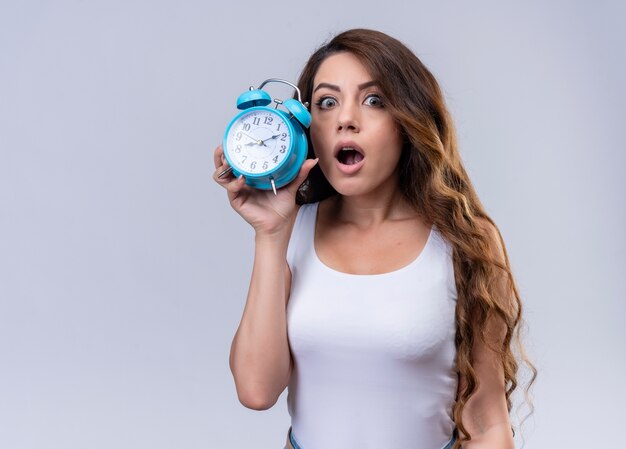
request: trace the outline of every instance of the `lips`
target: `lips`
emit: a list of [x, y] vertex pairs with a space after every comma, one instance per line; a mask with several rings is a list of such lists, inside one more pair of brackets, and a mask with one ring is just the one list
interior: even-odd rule
[[343, 165], [353, 165], [357, 164], [362, 161], [365, 157], [363, 150], [354, 142], [341, 142], [334, 148], [334, 155], [337, 160]]
[[341, 142], [334, 148], [334, 154], [339, 170], [346, 174], [353, 174], [361, 168], [365, 159], [365, 155], [362, 149], [354, 142]]

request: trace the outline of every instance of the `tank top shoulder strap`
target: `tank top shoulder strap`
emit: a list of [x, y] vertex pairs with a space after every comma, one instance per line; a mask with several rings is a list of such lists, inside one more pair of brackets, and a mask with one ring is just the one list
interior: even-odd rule
[[287, 262], [293, 273], [293, 271], [297, 258], [301, 256], [303, 252], [307, 251], [313, 243], [313, 239], [315, 230], [315, 225], [317, 213], [318, 203], [302, 204], [297, 213], [290, 239], [287, 252]]

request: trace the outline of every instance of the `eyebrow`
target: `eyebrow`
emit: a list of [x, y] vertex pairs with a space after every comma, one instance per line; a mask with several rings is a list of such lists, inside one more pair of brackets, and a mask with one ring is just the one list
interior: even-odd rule
[[[314, 88], [313, 93], [314, 93], [321, 88], [326, 88], [339, 92], [342, 90], [336, 85], [328, 83], [320, 83]], [[378, 85], [377, 81], [372, 80], [358, 85], [358, 89], [361, 90], [365, 89], [369, 87]]]

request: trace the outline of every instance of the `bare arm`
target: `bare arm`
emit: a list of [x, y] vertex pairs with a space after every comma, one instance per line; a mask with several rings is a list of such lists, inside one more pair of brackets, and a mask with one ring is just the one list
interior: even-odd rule
[[230, 367], [234, 377], [240, 402], [247, 407], [258, 410], [263, 410], [272, 407], [288, 384], [291, 372], [291, 359], [287, 336], [286, 309], [290, 287], [291, 275], [286, 262], [286, 252], [290, 232], [286, 231], [275, 235], [256, 234], [255, 257], [248, 295], [241, 322], [232, 343], [230, 357]]
[[[493, 351], [488, 348], [479, 338], [474, 344], [473, 354], [474, 360], [474, 366], [479, 383], [478, 389], [465, 406], [463, 413], [463, 423], [472, 436], [471, 441], [463, 444], [463, 449], [514, 449], [514, 443], [505, 396], [504, 374], [501, 363]], [[498, 329], [492, 321], [489, 327], [490, 338], [497, 340], [499, 336]], [[465, 378], [461, 376], [459, 387], [464, 388], [466, 384]]]
[[[463, 449], [514, 449], [514, 441], [506, 402], [504, 372], [499, 356], [478, 337], [472, 350], [474, 366], [479, 384], [478, 389], [465, 406], [463, 413], [463, 422], [473, 438], [468, 442], [463, 444]], [[496, 347], [500, 346], [506, 335], [506, 326], [504, 322], [494, 317], [486, 322], [486, 338], [492, 346]], [[490, 223], [486, 222], [481, 224], [486, 227], [491, 236], [490, 245], [492, 253], [501, 263], [505, 263], [504, 253], [496, 231]], [[505, 283], [502, 279], [499, 285], [499, 294], [506, 295]], [[467, 383], [465, 377], [461, 376], [459, 386], [459, 391], [463, 390]]]
[[241, 321], [232, 343], [229, 361], [240, 402], [246, 407], [261, 410], [272, 407], [289, 382], [292, 364], [287, 335], [286, 311], [291, 281], [291, 274], [286, 261], [287, 248], [297, 210], [295, 196], [298, 188], [318, 160], [306, 160], [294, 181], [274, 194], [270, 191], [264, 191], [253, 189], [246, 185], [244, 179], [235, 179], [232, 175], [221, 179], [216, 176], [227, 167], [221, 146], [215, 150], [215, 166], [214, 181], [226, 188], [231, 206], [255, 229], [255, 258], [246, 303]]

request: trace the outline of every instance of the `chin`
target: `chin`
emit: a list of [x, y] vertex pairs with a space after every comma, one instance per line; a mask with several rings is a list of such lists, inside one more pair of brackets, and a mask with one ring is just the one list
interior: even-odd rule
[[355, 178], [336, 180], [329, 180], [329, 182], [333, 188], [337, 191], [337, 193], [343, 196], [358, 196], [370, 193], [373, 191], [372, 186], [362, 180], [364, 179], [359, 179], [355, 177]]

